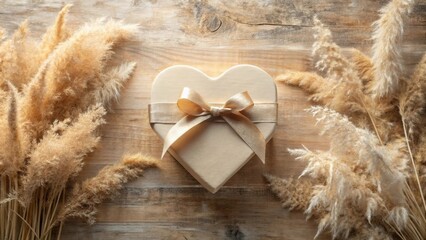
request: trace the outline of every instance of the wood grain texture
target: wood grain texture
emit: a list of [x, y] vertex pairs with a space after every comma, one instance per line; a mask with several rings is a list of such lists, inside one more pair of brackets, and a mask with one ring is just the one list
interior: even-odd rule
[[[140, 24], [141, 32], [138, 39], [118, 50], [123, 58], [139, 62], [134, 77], [126, 85], [119, 103], [113, 105], [113, 112], [107, 116], [108, 124], [102, 128], [103, 139], [98, 149], [90, 156], [79, 180], [93, 176], [104, 166], [118, 161], [123, 153], [141, 151], [156, 156], [160, 155], [162, 144], [148, 124], [147, 106], [153, 79], [162, 69], [175, 64], [186, 64], [194, 66], [214, 77], [235, 64], [252, 64], [261, 67], [274, 77], [287, 68], [295, 70], [311, 70], [312, 16], [316, 14], [332, 31], [336, 42], [344, 48], [345, 52], [354, 47], [368, 53], [371, 45], [371, 24], [377, 17], [377, 10], [388, 1], [346, 0], [261, 0], [257, 1], [243, 0], [228, 1], [224, 0], [199, 1], [191, 0], [137, 0], [129, 1], [64, 0], [4, 1], [0, 2], [0, 25], [10, 33], [25, 19], [29, 18], [32, 35], [38, 37], [51, 24], [60, 8], [67, 2], [75, 4], [70, 12], [69, 24], [74, 27], [98, 17], [109, 17]], [[264, 167], [258, 159], [253, 159], [217, 193], [213, 195], [205, 190], [170, 156], [161, 161], [159, 169], [151, 169], [140, 179], [132, 183], [116, 198], [102, 205], [98, 215], [98, 224], [88, 226], [78, 221], [69, 222], [64, 229], [63, 239], [287, 239], [312, 239], [316, 231], [315, 223], [311, 221], [306, 222], [302, 213], [284, 211], [276, 198], [268, 191], [262, 174], [267, 173], [284, 177], [297, 176], [304, 167], [304, 163], [295, 161], [287, 153], [286, 148], [299, 147], [302, 143], [310, 149], [325, 149], [328, 144], [327, 139], [317, 136], [319, 130], [315, 127], [313, 119], [302, 110], [310, 105], [303, 91], [278, 83], [279, 109], [278, 126], [273, 139], [268, 145], [267, 163]], [[414, 9], [406, 28], [402, 49], [408, 73], [426, 50], [426, 0], [420, 0]]]

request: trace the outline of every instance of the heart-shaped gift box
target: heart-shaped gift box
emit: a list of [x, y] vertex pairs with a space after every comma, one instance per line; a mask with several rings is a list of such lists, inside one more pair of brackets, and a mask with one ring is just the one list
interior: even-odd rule
[[[248, 101], [252, 101], [252, 107], [243, 110], [235, 115], [244, 115], [244, 119], [249, 119], [251, 127], [258, 131], [264, 144], [270, 140], [276, 126], [277, 110], [277, 96], [275, 84], [271, 76], [258, 67], [250, 65], [237, 65], [229, 69], [219, 76], [214, 78], [208, 76], [201, 71], [191, 66], [177, 65], [168, 68], [159, 73], [154, 82], [152, 88], [150, 111], [150, 122], [153, 129], [167, 144], [176, 132], [180, 131], [178, 122], [187, 115], [180, 111], [177, 104], [182, 95], [189, 91], [194, 94], [209, 106], [221, 106], [230, 99], [237, 99], [245, 96]], [[184, 134], [179, 137], [177, 141], [173, 141], [170, 147], [164, 148], [210, 192], [214, 193], [255, 155], [253, 146], [246, 139], [255, 138], [254, 141], [258, 141], [250, 129], [246, 130], [244, 124], [237, 121], [237, 125], [242, 124], [242, 130], [237, 131], [224, 115], [223, 119], [219, 116], [213, 117], [195, 126], [186, 129]], [[261, 151], [256, 151], [257, 155], [262, 155]], [[206, 118], [204, 113], [199, 115]], [[197, 119], [193, 117], [189, 120]]]

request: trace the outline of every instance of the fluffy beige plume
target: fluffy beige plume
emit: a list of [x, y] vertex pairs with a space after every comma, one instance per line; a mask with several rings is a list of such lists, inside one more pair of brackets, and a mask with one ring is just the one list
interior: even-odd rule
[[6, 146], [8, 145], [9, 139], [8, 135], [9, 133], [9, 128], [8, 130], [9, 125], [7, 119], [8, 114], [7, 114], [9, 106], [8, 101], [8, 97], [9, 95], [7, 91], [3, 90], [7, 85], [3, 82], [2, 84], [0, 81], [0, 174], [5, 171], [5, 169], [9, 168], [10, 165], [8, 148]]
[[[423, 133], [419, 138], [417, 142], [418, 143], [416, 146], [415, 153], [414, 157], [418, 168], [419, 176], [421, 182], [421, 186], [423, 186], [423, 192], [426, 192], [426, 134]], [[425, 230], [426, 228], [426, 220], [425, 222]], [[425, 126], [426, 125], [426, 121], [424, 121]]]
[[6, 98], [2, 100], [5, 104], [1, 106], [3, 108], [0, 112], [3, 119], [0, 120], [0, 162], [2, 163], [0, 167], [0, 175], [14, 175], [19, 169], [19, 167], [24, 163], [20, 162], [22, 156], [20, 148], [19, 140], [20, 136], [19, 127], [17, 124], [17, 108], [18, 94], [17, 90], [10, 82], [6, 82], [8, 93]]
[[[401, 129], [394, 126], [399, 122], [398, 109], [393, 105], [391, 101], [375, 101], [371, 96], [370, 89], [374, 78], [373, 73], [371, 60], [364, 54], [356, 50], [352, 51], [352, 61], [349, 61], [342, 53], [340, 47], [333, 42], [332, 36], [330, 31], [316, 16], [314, 19], [315, 41], [313, 45], [313, 56], [319, 59], [316, 63], [316, 68], [326, 74], [323, 78], [314, 73], [286, 71], [284, 75], [279, 76], [278, 80], [281, 80], [289, 84], [298, 85], [303, 89], [312, 93], [310, 99], [324, 105], [350, 117], [352, 122], [356, 124], [357, 126], [374, 130], [379, 137], [381, 142], [386, 142], [398, 137], [401, 133]], [[394, 131], [388, 130], [394, 127]]]
[[62, 189], [68, 181], [79, 173], [84, 163], [83, 160], [86, 155], [93, 150], [100, 138], [94, 133], [98, 126], [104, 123], [103, 117], [106, 112], [100, 105], [98, 105], [81, 114], [73, 123], [69, 118], [61, 122], [57, 121], [52, 125], [50, 130], [47, 131], [31, 153], [29, 165], [27, 166], [26, 173], [22, 180], [22, 190], [21, 195], [23, 202], [28, 203], [31, 199], [35, 190], [40, 187], [45, 187], [55, 189]]
[[55, 21], [54, 25], [49, 28], [43, 36], [38, 48], [38, 60], [37, 64], [40, 65], [42, 61], [44, 61], [58, 45], [60, 43], [64, 41], [68, 37], [70, 33], [66, 26], [66, 17], [72, 4], [66, 4], [61, 10], [58, 14]]
[[313, 184], [309, 181], [297, 181], [291, 178], [289, 179], [283, 179], [269, 175], [265, 175], [265, 178], [269, 181], [271, 190], [282, 200], [283, 207], [287, 208], [290, 210], [305, 210], [309, 205], [309, 200], [312, 194], [313, 190], [312, 188]]
[[308, 92], [312, 94], [310, 99], [316, 102], [322, 102], [323, 99], [327, 99], [328, 95], [323, 93], [334, 87], [331, 83], [322, 77], [315, 73], [303, 72], [287, 70], [284, 74], [277, 76], [276, 80], [281, 81], [287, 84], [292, 85], [298, 86]]
[[323, 152], [313, 152], [307, 149], [296, 149], [288, 151], [298, 160], [307, 162], [307, 166], [301, 174], [299, 180], [291, 179], [282, 180], [270, 177], [271, 188], [284, 203], [286, 208], [303, 208], [308, 217], [312, 216], [319, 220], [317, 237], [326, 230], [331, 230], [333, 238], [352, 239], [363, 239], [369, 230], [378, 236], [384, 236], [390, 239], [391, 235], [387, 233], [387, 224], [384, 219], [392, 220], [398, 229], [404, 229], [408, 222], [408, 211], [405, 207], [406, 203], [404, 194], [408, 173], [408, 155], [400, 149], [405, 147], [404, 142], [399, 140], [390, 143], [386, 146], [382, 146], [376, 136], [367, 130], [356, 127], [348, 118], [332, 110], [317, 106], [309, 110], [323, 127], [323, 133], [331, 136], [330, 150]]
[[10, 155], [8, 146], [10, 141], [9, 140], [9, 133], [7, 117], [6, 116], [7, 108], [5, 103], [7, 103], [7, 99], [1, 99], [0, 112], [0, 117], [1, 115], [0, 122], [0, 174], [3, 174], [6, 170], [11, 168], [12, 164], [10, 160]]
[[73, 217], [78, 217], [86, 219], [90, 223], [94, 223], [94, 217], [97, 211], [97, 205], [106, 199], [119, 192], [127, 182], [141, 175], [145, 169], [156, 166], [156, 160], [151, 157], [140, 154], [136, 154], [132, 155], [125, 155], [120, 163], [103, 168], [96, 177], [84, 181], [80, 186], [76, 186], [72, 194], [61, 211], [59, 220], [63, 222], [66, 218]]
[[363, 88], [362, 83], [351, 63], [342, 55], [340, 47], [333, 42], [332, 36], [330, 31], [318, 18], [314, 17], [315, 41], [313, 45], [313, 55], [317, 57], [316, 68], [322, 72], [325, 72], [326, 78], [330, 83], [328, 85], [333, 87], [324, 88], [322, 92], [315, 94], [316, 98], [327, 98], [328, 101], [323, 102], [325, 105], [338, 111], [350, 115], [355, 114], [356, 116], [365, 115], [368, 109], [372, 104], [369, 103], [369, 99], [365, 97], [362, 91]]
[[315, 15], [314, 20], [315, 40], [313, 45], [312, 50], [313, 55], [319, 58], [315, 65], [318, 70], [325, 72], [328, 79], [336, 84], [341, 83], [351, 83], [356, 85], [360, 85], [361, 83], [356, 73], [354, 72], [353, 67], [346, 58], [346, 57], [342, 55], [340, 47], [334, 43], [331, 32]]
[[136, 67], [136, 62], [128, 62], [130, 63], [125, 63], [108, 71], [102, 76], [103, 80], [102, 82], [104, 83], [103, 87], [98, 90], [94, 92], [94, 96], [95, 102], [100, 102], [107, 106], [108, 106], [111, 100], [117, 100], [120, 95], [120, 90], [125, 82], [130, 78]]
[[[30, 124], [36, 139], [41, 137], [41, 133], [45, 130], [54, 119], [62, 120], [66, 118], [75, 118], [79, 112], [96, 102], [95, 93], [111, 84], [104, 73], [106, 63], [112, 54], [111, 47], [116, 44], [124, 40], [130, 39], [137, 32], [137, 25], [127, 25], [120, 22], [110, 20], [106, 21], [101, 19], [86, 25], [80, 29], [67, 40], [57, 47], [42, 66], [36, 76], [24, 90], [23, 102], [20, 109], [22, 116], [21, 122]], [[74, 106], [70, 109], [68, 106]]]
[[17, 122], [17, 118], [18, 112], [17, 114], [18, 97], [19, 97], [17, 89], [9, 82], [7, 82], [9, 87], [10, 96], [9, 101], [9, 106], [7, 111], [8, 133], [8, 142], [5, 147], [9, 147], [10, 156], [8, 157], [13, 164], [14, 168], [11, 172], [17, 172], [23, 164], [22, 159], [23, 158], [20, 147], [20, 137], [24, 137], [26, 136], [21, 136], [19, 127]]
[[371, 84], [374, 80], [373, 64], [370, 58], [366, 55], [360, 51], [356, 49], [352, 49], [352, 52], [351, 59], [353, 63], [354, 68], [358, 74], [359, 77], [362, 81], [364, 88], [364, 93], [371, 93]]
[[391, 0], [387, 5], [380, 10], [380, 18], [374, 24], [374, 32], [372, 37], [374, 41], [373, 48], [372, 46], [373, 54], [372, 59], [374, 67], [375, 82], [374, 83], [372, 89], [376, 97], [393, 96], [399, 89], [402, 66], [401, 61], [401, 54], [398, 46], [403, 34], [403, 27], [404, 21], [414, 5], [414, 0]]
[[365, 129], [358, 128], [345, 116], [338, 113], [333, 110], [316, 106], [309, 110], [313, 115], [317, 117], [317, 121], [322, 124], [322, 134], [326, 133], [332, 136], [330, 144], [330, 153], [338, 159], [342, 159], [338, 161], [349, 166], [361, 164], [365, 166], [365, 172], [369, 174], [373, 177], [373, 185], [395, 205], [401, 205], [405, 203], [403, 193], [407, 175], [409, 159], [406, 152], [400, 152], [404, 147], [404, 142], [398, 140], [390, 143], [386, 146], [381, 145], [376, 135]]
[[[56, 235], [60, 238], [63, 221], [67, 216], [89, 216], [97, 204], [119, 189], [126, 182], [138, 176], [144, 168], [154, 165], [152, 161], [140, 155], [128, 156], [119, 164], [109, 167], [102, 171], [99, 176], [85, 182], [82, 187], [73, 187], [83, 195], [72, 195], [68, 207], [64, 208], [66, 198], [83, 166], [87, 154], [92, 151], [100, 140], [98, 126], [104, 123], [105, 107], [112, 100], [117, 99], [123, 85], [131, 76], [135, 68], [135, 62], [123, 63], [112, 59], [114, 47], [123, 41], [128, 40], [135, 35], [138, 29], [137, 25], [125, 24], [119, 21], [100, 19], [87, 24], [73, 32], [64, 24], [71, 5], [65, 5], [58, 15], [53, 25], [46, 32], [39, 43], [28, 37], [28, 23], [24, 22], [11, 38], [0, 43], [0, 220], [0, 240], [29, 239], [51, 239]], [[60, 222], [58, 231], [52, 229]], [[0, 29], [0, 39], [4, 32]], [[119, 65], [112, 67], [112, 62]], [[93, 222], [93, 214], [89, 219]], [[64, 215], [59, 215], [60, 209]]]
[[[326, 74], [323, 79], [334, 87], [321, 89], [321, 79], [312, 74], [286, 71], [282, 80], [288, 84], [297, 85], [303, 89], [316, 95], [325, 96], [321, 102], [329, 108], [312, 107], [309, 111], [315, 115], [323, 128], [323, 133], [331, 137], [330, 148], [326, 151], [312, 151], [305, 149], [288, 150], [297, 160], [308, 162], [299, 179], [278, 179], [274, 177], [267, 178], [271, 183], [271, 189], [283, 201], [286, 208], [303, 208], [306, 215], [314, 217], [318, 222], [317, 236], [325, 231], [330, 231], [333, 239], [392, 239], [397, 236], [403, 239], [426, 240], [426, 204], [424, 196], [426, 179], [426, 134], [425, 89], [426, 56], [419, 64], [413, 76], [402, 88], [398, 87], [400, 65], [398, 51], [396, 44], [402, 34], [402, 21], [412, 4], [411, 1], [395, 0], [382, 9], [381, 19], [376, 23], [374, 55], [372, 59], [357, 50], [352, 51], [351, 62], [341, 54], [340, 48], [332, 41], [331, 34], [318, 19], [314, 19], [316, 34], [312, 52], [318, 59], [317, 68]], [[405, 134], [406, 124], [410, 134]], [[303, 189], [311, 184], [311, 189]], [[395, 98], [399, 94], [399, 103]]]
[[426, 107], [426, 54], [424, 54], [421, 60], [417, 66], [411, 79], [407, 82], [407, 86], [405, 88], [401, 93], [399, 100], [399, 107], [401, 115], [404, 121], [408, 128], [408, 133], [413, 140], [419, 136], [423, 132], [424, 125], [422, 123], [426, 117], [425, 115]]
[[40, 65], [60, 42], [64, 40], [66, 35], [64, 29], [64, 19], [68, 11], [70, 5], [66, 5], [58, 16], [55, 25], [50, 28], [45, 34], [41, 43], [39, 44], [32, 41], [28, 38], [29, 32], [28, 21], [24, 21], [10, 39], [3, 42], [0, 46], [0, 59], [3, 59], [0, 63], [0, 79], [7, 80], [13, 83], [16, 88], [21, 89], [25, 84], [29, 82], [36, 72]]
[[11, 38], [2, 42], [0, 46], [0, 77], [1, 81], [10, 81], [13, 85], [19, 89], [31, 78], [30, 71], [33, 67], [34, 51], [34, 43], [29, 41], [28, 40], [28, 21], [24, 21], [15, 32]]

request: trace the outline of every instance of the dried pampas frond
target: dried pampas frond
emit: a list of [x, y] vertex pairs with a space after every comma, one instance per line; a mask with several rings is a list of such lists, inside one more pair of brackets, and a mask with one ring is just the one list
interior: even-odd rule
[[60, 122], [56, 120], [49, 130], [45, 132], [44, 136], [36, 145], [29, 156], [31, 160], [26, 167], [26, 175], [22, 177], [21, 197], [24, 202], [28, 204], [36, 189], [42, 187], [48, 187], [54, 189], [63, 189], [71, 178], [76, 176], [82, 169], [84, 157], [95, 148], [100, 139], [94, 132], [101, 124], [105, 123], [103, 117], [106, 113], [104, 109], [101, 105], [96, 105], [80, 115], [72, 124], [70, 118]]
[[0, 45], [0, 57], [2, 60], [0, 63], [0, 83], [6, 81], [10, 81], [15, 87], [19, 88], [26, 83], [26, 79], [30, 78], [30, 71], [35, 67], [32, 64], [32, 60], [34, 57], [33, 51], [34, 47], [34, 44], [28, 40], [28, 35], [29, 31], [28, 26], [28, 21], [24, 21], [10, 38], [4, 41]]
[[351, 59], [354, 65], [354, 67], [360, 78], [364, 87], [364, 93], [371, 93], [372, 86], [371, 85], [373, 81], [374, 77], [373, 64], [371, 58], [366, 55], [360, 51], [356, 49], [352, 49], [352, 54]]
[[120, 91], [124, 83], [130, 78], [136, 67], [136, 62], [128, 62], [130, 63], [125, 63], [106, 72], [101, 78], [103, 78], [104, 86], [100, 89], [94, 93], [94, 98], [96, 102], [100, 102], [108, 106], [112, 100], [118, 100], [120, 95]]
[[96, 177], [86, 180], [81, 185], [76, 185], [71, 196], [67, 201], [60, 213], [60, 220], [70, 217], [76, 217], [85, 218], [89, 223], [93, 224], [95, 220], [94, 217], [97, 211], [96, 206], [98, 205], [106, 199], [118, 193], [125, 183], [134, 179], [141, 175], [145, 169], [156, 166], [156, 162], [153, 158], [139, 154], [132, 155], [125, 155], [120, 163], [103, 168]]
[[[312, 217], [319, 220], [317, 236], [327, 230], [331, 231], [333, 238], [340, 239], [364, 239], [370, 231], [376, 231], [391, 240], [392, 233], [387, 233], [389, 228], [387, 221], [395, 221], [395, 225], [402, 230], [408, 222], [408, 211], [404, 194], [406, 184], [408, 180], [408, 159], [406, 155], [400, 156], [394, 153], [403, 146], [403, 142], [395, 143], [388, 147], [382, 147], [376, 136], [367, 130], [359, 128], [352, 124], [348, 118], [330, 109], [319, 107], [312, 107], [309, 111], [316, 116], [318, 121], [323, 124], [323, 133], [331, 136], [330, 150], [323, 152], [313, 152], [307, 149], [299, 149], [289, 150], [292, 155], [296, 156], [297, 160], [306, 161], [308, 164], [298, 180], [294, 179], [281, 179], [266, 177], [270, 182], [271, 188], [283, 201], [285, 207], [302, 207], [308, 217]], [[395, 214], [404, 212], [407, 214]]]
[[279, 75], [276, 79], [277, 81], [281, 81], [287, 84], [292, 85], [298, 86], [308, 92], [312, 94], [310, 100], [317, 102], [327, 102], [327, 96], [321, 94], [325, 92], [334, 87], [333, 85], [322, 77], [315, 73], [302, 72], [296, 71], [287, 70], [284, 74]]
[[279, 80], [291, 85], [297, 85], [306, 91], [311, 93], [310, 100], [320, 103], [341, 113], [348, 115], [357, 126], [364, 127], [373, 128], [381, 142], [395, 138], [401, 133], [400, 129], [393, 129], [397, 131], [389, 131], [399, 120], [393, 116], [398, 115], [398, 109], [388, 101], [384, 101], [378, 102], [373, 99], [370, 89], [373, 82], [373, 67], [370, 59], [365, 55], [358, 51], [353, 51], [352, 59], [355, 61], [349, 61], [342, 53], [340, 47], [333, 42], [332, 36], [330, 30], [318, 19], [314, 17], [315, 42], [313, 45], [313, 55], [319, 59], [314, 66], [325, 76], [321, 76], [315, 73], [303, 72], [296, 72], [286, 69], [286, 73], [277, 77], [278, 82]]
[[367, 98], [364, 97], [362, 83], [354, 67], [345, 56], [344, 57], [339, 46], [333, 42], [332, 36], [330, 30], [318, 19], [314, 17], [315, 42], [313, 45], [313, 55], [319, 58], [315, 65], [318, 70], [325, 73], [325, 76], [328, 82], [333, 83], [322, 90], [322, 93], [318, 93], [312, 97], [315, 97], [321, 94], [329, 99], [325, 103], [325, 105], [340, 112], [349, 112], [355, 115], [366, 118], [369, 112], [373, 112], [373, 110], [369, 108], [372, 105]]
[[374, 32], [372, 37], [374, 41], [372, 61], [374, 66], [374, 71], [375, 79], [373, 87], [373, 92], [376, 97], [382, 97], [391, 96], [396, 93], [399, 87], [399, 81], [402, 68], [400, 51], [398, 47], [398, 44], [401, 40], [403, 32], [404, 20], [411, 11], [414, 4], [414, 0], [393, 0], [380, 10], [380, 19], [374, 23]]
[[72, 5], [69, 4], [64, 6], [60, 12], [59, 12], [54, 24], [54, 25], [49, 28], [43, 36], [38, 48], [40, 52], [39, 55], [39, 60], [38, 64], [39, 64], [46, 59], [57, 46], [58, 44], [62, 42], [67, 38], [68, 38], [70, 33], [66, 25], [66, 17]]
[[305, 197], [313, 194], [312, 183], [309, 181], [298, 181], [292, 178], [288, 179], [283, 179], [275, 177], [271, 175], [265, 175], [266, 179], [270, 182], [271, 189], [282, 201], [282, 206], [291, 210], [302, 210], [306, 209], [309, 205], [309, 199]]
[[[122, 87], [131, 76], [135, 68], [135, 62], [119, 63], [118, 67], [111, 64], [115, 46], [134, 37], [139, 29], [136, 25], [105, 19], [99, 19], [85, 25], [73, 32], [66, 25], [66, 17], [72, 5], [66, 5], [59, 13], [54, 24], [49, 28], [40, 41], [35, 41], [29, 37], [29, 26], [26, 20], [12, 36], [0, 44], [0, 239], [8, 240], [23, 239], [29, 240], [51, 239], [56, 233], [59, 239], [62, 226], [68, 217], [83, 217], [93, 223], [97, 205], [123, 188], [125, 183], [141, 175], [144, 168], [155, 166], [154, 159], [140, 155], [125, 156], [121, 163], [106, 168], [100, 172], [98, 176], [79, 184], [77, 177], [82, 169], [87, 155], [94, 150], [100, 141], [99, 126], [105, 123], [104, 117], [111, 101], [118, 99]], [[53, 231], [58, 225], [60, 230]], [[68, 192], [74, 188], [74, 194]]]
[[[55, 119], [62, 120], [66, 118], [74, 119], [78, 113], [97, 100], [95, 97], [99, 91], [106, 91], [111, 86], [110, 81], [116, 81], [117, 77], [106, 72], [106, 64], [113, 54], [111, 50], [113, 46], [121, 41], [128, 40], [133, 36], [137, 30], [137, 25], [126, 25], [122, 23], [110, 20], [98, 20], [84, 26], [56, 48], [40, 68], [39, 71], [24, 90], [24, 94], [21, 107], [22, 117], [21, 121], [31, 125], [31, 128], [35, 130], [33, 138], [38, 139], [41, 137], [41, 133], [47, 129], [49, 124]], [[130, 76], [130, 71], [133, 71], [134, 67], [128, 69], [127, 75], [123, 74], [121, 81], [122, 82]], [[74, 106], [72, 109], [67, 106]]]
[[342, 55], [340, 47], [334, 43], [330, 30], [324, 26], [324, 24], [315, 16], [313, 20], [315, 33], [314, 36], [316, 41], [313, 45], [313, 49], [312, 52], [313, 56], [319, 57], [317, 63], [316, 61], [315, 67], [322, 72], [324, 72], [330, 81], [337, 84], [342, 82], [360, 84], [358, 77], [353, 71], [352, 67], [348, 60]]
[[19, 95], [16, 88], [9, 82], [6, 82], [8, 96], [3, 101], [4, 105], [2, 110], [2, 118], [0, 121], [0, 129], [2, 130], [3, 136], [0, 141], [1, 141], [0, 150], [0, 159], [2, 163], [2, 166], [0, 166], [0, 174], [11, 175], [15, 175], [19, 168], [17, 166], [21, 158], [24, 157], [19, 143], [26, 140], [26, 136], [21, 133], [20, 129], [17, 122], [17, 103]]
[[400, 103], [399, 105], [400, 113], [404, 121], [408, 128], [408, 132], [410, 136], [413, 140], [418, 137], [423, 130], [424, 126], [423, 122], [426, 109], [426, 54], [424, 54], [421, 60], [417, 66], [411, 79], [407, 82], [405, 91], [402, 92], [400, 98]]
[[271, 190], [282, 200], [283, 206], [290, 209], [303, 210], [307, 216], [315, 219], [318, 223], [317, 236], [326, 231], [330, 232], [333, 239], [393, 239], [397, 237], [404, 239], [426, 239], [426, 201], [425, 197], [426, 183], [426, 132], [424, 128], [426, 122], [425, 99], [426, 83], [426, 54], [422, 59], [411, 78], [403, 80], [401, 76], [402, 66], [398, 43], [401, 39], [404, 19], [414, 4], [411, 0], [393, 0], [382, 9], [380, 18], [375, 24], [373, 54], [372, 58], [355, 49], [351, 51], [350, 61], [342, 54], [340, 49], [332, 40], [331, 33], [318, 19], [314, 17], [315, 42], [313, 46], [313, 55], [318, 59], [315, 66], [322, 74], [287, 70], [276, 79], [291, 85], [298, 86], [311, 94], [310, 99], [325, 106], [311, 107], [308, 111], [314, 115], [323, 128], [322, 133], [331, 138], [330, 147], [327, 151], [312, 151], [306, 148], [288, 150], [296, 159], [308, 163], [298, 179], [291, 178], [283, 179], [271, 176], [265, 176], [270, 183]]

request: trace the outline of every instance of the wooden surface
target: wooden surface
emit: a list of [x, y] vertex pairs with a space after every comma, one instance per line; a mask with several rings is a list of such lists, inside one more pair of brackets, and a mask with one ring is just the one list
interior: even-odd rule
[[[154, 0], [113, 1], [75, 0], [68, 22], [74, 27], [91, 19], [106, 16], [132, 23], [140, 23], [141, 33], [138, 39], [120, 50], [126, 59], [138, 61], [138, 67], [133, 79], [126, 85], [119, 103], [113, 106], [114, 112], [107, 116], [108, 124], [102, 129], [103, 139], [100, 146], [89, 158], [80, 179], [95, 175], [99, 169], [118, 160], [123, 153], [141, 151], [156, 156], [160, 155], [162, 143], [149, 127], [147, 113], [151, 84], [156, 74], [166, 67], [176, 64], [192, 65], [213, 76], [236, 64], [244, 63], [258, 65], [274, 77], [286, 68], [298, 70], [312, 70], [310, 50], [313, 41], [311, 17], [315, 14], [331, 29], [338, 44], [346, 48], [356, 47], [368, 53], [370, 46], [371, 23], [377, 18], [377, 10], [388, 1], [344, 0], [261, 0], [257, 1], [241, 0], [230, 1]], [[316, 224], [310, 221], [306, 222], [302, 214], [282, 209], [279, 202], [267, 189], [262, 174], [267, 173], [283, 177], [296, 176], [303, 170], [304, 163], [294, 161], [287, 153], [286, 148], [299, 147], [302, 143], [313, 150], [327, 148], [327, 141], [317, 136], [318, 131], [312, 118], [302, 110], [309, 106], [304, 92], [278, 83], [279, 105], [279, 122], [274, 138], [268, 145], [267, 164], [263, 167], [258, 159], [253, 159], [217, 193], [213, 195], [201, 187], [175, 160], [168, 156], [160, 162], [160, 168], [147, 171], [144, 177], [128, 185], [119, 197], [102, 205], [98, 215], [98, 223], [92, 226], [77, 222], [68, 222], [64, 230], [63, 239], [291, 239], [312, 239], [316, 231]], [[51, 24], [56, 14], [66, 1], [52, 1], [34, 0], [4, 1], [0, 2], [0, 25], [11, 33], [23, 19], [29, 18], [33, 36], [40, 36], [47, 26]], [[421, 0], [414, 9], [404, 36], [403, 54], [408, 70], [412, 68], [426, 49], [426, 0]]]

